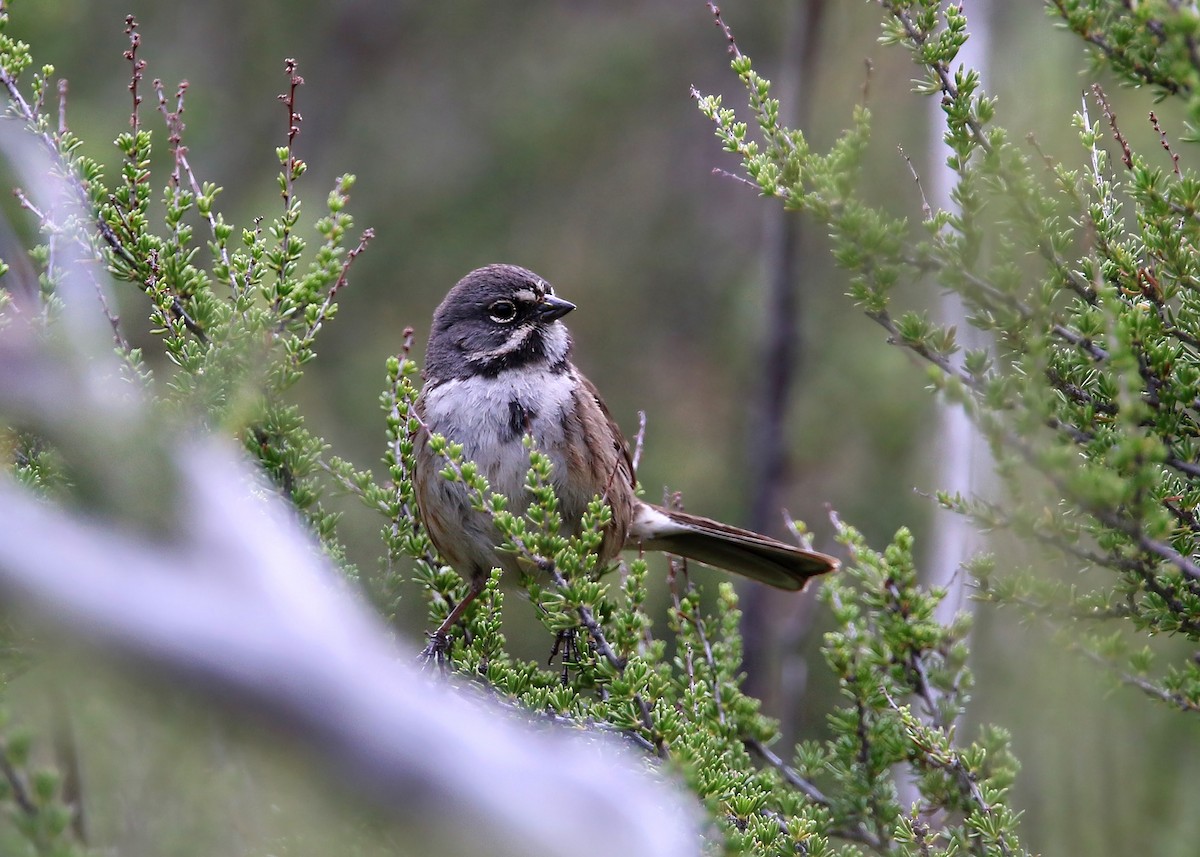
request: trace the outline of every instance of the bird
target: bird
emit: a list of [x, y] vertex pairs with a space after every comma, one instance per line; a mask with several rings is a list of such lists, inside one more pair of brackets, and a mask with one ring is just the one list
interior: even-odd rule
[[442, 475], [447, 459], [430, 444], [434, 433], [462, 446], [461, 459], [473, 461], [493, 492], [506, 496], [509, 510], [522, 514], [532, 498], [525, 485], [530, 462], [527, 434], [535, 448], [550, 458], [564, 535], [578, 535], [588, 503], [600, 495], [612, 510], [598, 550], [600, 568], [608, 565], [622, 549], [662, 551], [732, 572], [784, 590], [801, 591], [810, 578], [839, 569], [838, 559], [700, 516], [658, 506], [640, 499], [629, 444], [596, 387], [572, 362], [572, 338], [562, 319], [577, 306], [557, 295], [546, 279], [516, 264], [491, 264], [469, 272], [448, 292], [435, 311], [426, 348], [422, 387], [415, 404], [419, 427], [414, 440], [414, 492], [421, 521], [437, 553], [469, 584], [467, 593], [430, 637], [444, 646], [448, 634], [483, 588], [494, 566], [515, 573], [521, 564], [514, 552], [502, 550], [503, 539], [488, 512], [473, 507], [467, 486]]

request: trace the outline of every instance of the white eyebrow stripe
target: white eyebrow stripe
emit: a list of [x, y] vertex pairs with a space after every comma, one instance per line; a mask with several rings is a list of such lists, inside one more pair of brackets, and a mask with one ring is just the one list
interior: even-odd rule
[[504, 343], [496, 348], [470, 359], [474, 362], [487, 362], [496, 358], [504, 356], [518, 350], [533, 331], [535, 326], [534, 322], [528, 322], [514, 329]]

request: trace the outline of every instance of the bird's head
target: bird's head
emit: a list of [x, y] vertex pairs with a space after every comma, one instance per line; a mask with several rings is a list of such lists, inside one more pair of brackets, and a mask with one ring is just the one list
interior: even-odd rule
[[543, 366], [547, 368], [567, 365], [571, 344], [569, 333], [560, 319], [576, 306], [554, 295], [552, 287], [540, 276], [522, 267], [506, 264], [494, 264], [471, 271], [453, 287], [435, 311], [427, 352], [425, 374], [431, 381], [480, 375], [494, 376], [506, 370]]

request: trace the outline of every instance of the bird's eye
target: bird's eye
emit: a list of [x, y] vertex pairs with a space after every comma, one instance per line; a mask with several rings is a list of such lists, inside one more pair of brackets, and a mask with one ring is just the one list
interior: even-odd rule
[[517, 312], [515, 304], [511, 301], [507, 300], [499, 300], [494, 302], [487, 308], [491, 319], [495, 322], [500, 323], [510, 323], [516, 318]]

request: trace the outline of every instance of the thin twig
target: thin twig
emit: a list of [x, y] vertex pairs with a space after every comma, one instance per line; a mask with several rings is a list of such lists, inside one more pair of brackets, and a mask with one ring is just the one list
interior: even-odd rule
[[67, 107], [68, 81], [65, 79], [60, 79], [57, 86], [58, 96], [58, 119], [57, 128], [60, 136], [68, 131], [67, 116]]
[[38, 813], [37, 805], [31, 796], [26, 784], [14, 767], [5, 747], [0, 747], [0, 772], [9, 785], [13, 799], [19, 809], [28, 817], [36, 817]]
[[1105, 668], [1121, 683], [1135, 688], [1147, 695], [1160, 700], [1178, 708], [1183, 711], [1193, 713], [1200, 712], [1200, 705], [1194, 700], [1178, 692], [1172, 692], [1143, 677], [1125, 671], [1093, 650], [1072, 641], [1068, 646], [1073, 650], [1079, 652], [1095, 663]]
[[906, 153], [901, 145], [897, 145], [897, 149], [906, 163], [921, 197], [922, 205], [922, 215], [924, 221], [929, 221], [932, 217], [932, 209], [925, 194], [920, 177], [911, 159]]
[[721, 12], [718, 6], [710, 0], [706, 4], [710, 11], [714, 19], [715, 26], [722, 30], [727, 43], [727, 50], [732, 55], [740, 58], [742, 55], [731, 30], [724, 20]]
[[[184, 177], [197, 200], [203, 196], [203, 190], [188, 159], [188, 149], [183, 143], [183, 133], [186, 127], [182, 120], [186, 93], [189, 86], [188, 81], [181, 81], [177, 88], [175, 109], [171, 110], [168, 105], [162, 81], [156, 78], [153, 83], [156, 93], [159, 111], [168, 127], [170, 144], [175, 164], [172, 176], [176, 188]], [[206, 214], [202, 214], [208, 225], [223, 266], [227, 270], [233, 297], [238, 297], [238, 281], [232, 267], [226, 242], [218, 237], [218, 223], [214, 212], [210, 206]]]
[[1133, 156], [1128, 142], [1118, 126], [1116, 116], [1104, 91], [1099, 84], [1093, 84], [1091, 90], [1109, 123], [1114, 137], [1122, 151], [1122, 161], [1127, 169], [1133, 169]]
[[638, 429], [636, 433], [634, 447], [631, 459], [633, 475], [636, 482], [636, 475], [643, 450], [646, 428], [646, 415], [644, 410], [638, 410]]
[[[336, 280], [329, 289], [325, 298], [301, 339], [302, 343], [309, 344], [314, 340], [328, 316], [334, 305], [338, 292], [348, 284], [348, 275], [351, 267], [355, 260], [367, 247], [371, 240], [376, 236], [373, 229], [369, 228], [364, 230], [357, 245], [349, 251], [342, 265]], [[409, 331], [411, 340], [411, 329]]]
[[125, 33], [129, 38], [130, 46], [124, 53], [124, 58], [130, 62], [131, 70], [130, 82], [128, 86], [132, 100], [132, 108], [130, 118], [130, 126], [135, 139], [140, 129], [140, 106], [142, 98], [138, 89], [147, 64], [145, 60], [138, 59], [137, 54], [140, 44], [140, 34], [136, 32], [138, 25], [135, 18], [132, 14], [126, 16], [125, 22], [126, 26]]
[[724, 178], [733, 180], [749, 187], [759, 192], [763, 190], [757, 183], [746, 178], [721, 168], [713, 168], [711, 174]]
[[800, 791], [813, 802], [823, 806], [831, 806], [831, 801], [821, 790], [810, 781], [802, 776], [793, 768], [785, 763], [782, 758], [757, 738], [747, 738], [742, 740], [746, 748], [772, 767], [778, 770], [788, 784]]
[[1165, 132], [1161, 127], [1157, 116], [1154, 111], [1150, 111], [1149, 118], [1154, 129], [1158, 134], [1162, 148], [1167, 152], [1172, 161], [1174, 173], [1177, 179], [1182, 179], [1179, 156], [1173, 151]]
[[[202, 327], [192, 319], [184, 307], [178, 295], [170, 294], [171, 311], [175, 318], [183, 323], [186, 329], [192, 333], [202, 344], [208, 344], [209, 340]], [[151, 294], [157, 286], [160, 275], [159, 259], [157, 250], [152, 250], [147, 261], [147, 274], [142, 286]]]
[[[282, 259], [286, 260], [291, 252], [289, 248], [291, 231], [290, 222], [295, 179], [299, 162], [295, 154], [295, 142], [300, 130], [301, 116], [296, 109], [296, 97], [298, 88], [305, 82], [297, 72], [298, 64], [294, 58], [286, 58], [285, 63], [285, 72], [289, 77], [288, 91], [278, 96], [287, 111], [286, 155], [283, 166], [284, 180], [282, 191], [283, 209], [279, 239], [279, 245]], [[288, 268], [286, 261], [279, 267], [278, 278], [281, 291], [276, 300], [276, 308], [282, 300], [282, 287]]]
[[[726, 723], [725, 709], [718, 687], [718, 671], [715, 654], [709, 640], [703, 620], [684, 609], [681, 589], [690, 594], [693, 588], [687, 572], [686, 558], [672, 556], [670, 560], [672, 571], [670, 578], [670, 589], [675, 615], [692, 626], [699, 639], [711, 679], [711, 694], [719, 722], [723, 727]], [[695, 689], [696, 679], [693, 658], [692, 647], [689, 641], [685, 646], [685, 661], [690, 688]], [[668, 507], [682, 512], [682, 496], [677, 492], [672, 495]]]

